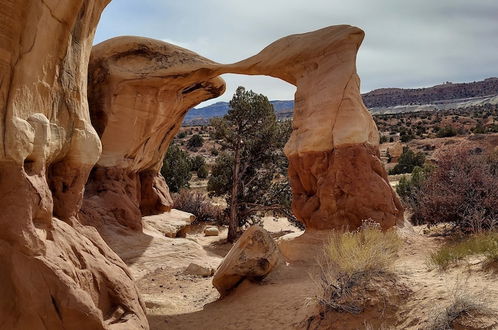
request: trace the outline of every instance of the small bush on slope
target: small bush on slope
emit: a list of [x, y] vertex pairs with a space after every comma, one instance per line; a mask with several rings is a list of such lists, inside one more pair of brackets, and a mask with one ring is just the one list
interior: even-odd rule
[[450, 303], [440, 311], [436, 312], [433, 318], [433, 322], [429, 329], [434, 330], [447, 330], [454, 329], [459, 318], [463, 316], [473, 316], [493, 314], [494, 310], [490, 308], [488, 303], [485, 299], [486, 293], [484, 292], [477, 293], [469, 292], [467, 289], [467, 282], [464, 283], [457, 281]]
[[[326, 249], [326, 261], [321, 266], [320, 279], [318, 283], [323, 293], [318, 299], [319, 304], [327, 310], [357, 314], [363, 311], [366, 298], [358, 295], [358, 288], [371, 286], [368, 282], [375, 278], [388, 274], [397, 257], [397, 253], [401, 245], [401, 240], [394, 231], [382, 232], [377, 224], [370, 222], [365, 222], [362, 228], [354, 232], [334, 232]], [[388, 281], [395, 286], [395, 281]]]
[[498, 262], [498, 233], [494, 232], [484, 232], [472, 236], [464, 240], [457, 243], [451, 243], [443, 246], [438, 250], [430, 254], [428, 261], [429, 266], [437, 267], [441, 270], [447, 269], [450, 265], [454, 265], [467, 257], [475, 255], [484, 255], [489, 263]]
[[498, 161], [498, 154], [487, 154], [478, 148], [474, 149], [463, 148], [457, 146], [438, 154], [434, 168], [429, 173], [425, 173], [413, 191], [409, 191], [408, 195], [402, 197], [414, 213], [411, 219], [415, 224], [423, 224], [434, 225], [440, 223], [451, 223], [456, 230], [467, 233], [472, 233], [495, 228], [498, 224]]
[[195, 134], [189, 139], [187, 143], [187, 147], [191, 150], [195, 150], [202, 147], [204, 143], [204, 141], [203, 137], [198, 134]]
[[224, 223], [224, 216], [222, 208], [213, 204], [205, 195], [200, 192], [194, 191], [192, 190], [182, 189], [179, 194], [174, 195], [174, 199], [173, 208], [181, 210], [187, 212], [192, 213], [196, 218], [195, 222], [208, 222], [206, 221], [214, 222], [220, 225]]
[[421, 152], [416, 153], [411, 150], [407, 147], [405, 147], [399, 159], [397, 164], [389, 172], [391, 175], [407, 173], [411, 173], [416, 166], [423, 166], [425, 162], [425, 155]]

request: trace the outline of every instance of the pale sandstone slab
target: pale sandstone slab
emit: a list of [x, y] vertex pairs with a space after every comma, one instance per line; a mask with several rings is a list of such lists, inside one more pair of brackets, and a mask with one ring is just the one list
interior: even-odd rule
[[189, 230], [191, 223], [195, 220], [195, 216], [193, 214], [174, 209], [171, 209], [171, 211], [164, 213], [156, 215], [142, 217], [142, 221], [146, 224], [162, 233], [167, 237], [173, 238], [180, 237], [185, 237]]

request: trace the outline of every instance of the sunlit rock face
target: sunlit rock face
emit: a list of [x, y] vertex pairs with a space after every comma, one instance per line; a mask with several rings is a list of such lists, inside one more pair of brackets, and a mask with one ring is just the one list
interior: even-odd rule
[[[123, 196], [128, 206], [116, 218], [127, 226], [140, 229], [140, 214], [151, 214], [166, 210], [170, 202], [163, 178], [155, 176], [159, 171], [164, 153], [180, 125], [187, 110], [202, 101], [217, 96], [223, 92], [224, 86], [218, 75], [225, 73], [274, 76], [296, 86], [293, 132], [285, 148], [285, 152], [289, 159], [289, 176], [293, 193], [293, 212], [310, 229], [356, 229], [364, 220], [371, 219], [387, 229], [402, 221], [403, 210], [398, 198], [391, 188], [379, 157], [379, 135], [375, 124], [361, 99], [359, 78], [356, 72], [356, 55], [364, 36], [363, 30], [347, 25], [340, 25], [302, 34], [288, 36], [271, 44], [256, 55], [240, 62], [227, 65], [215, 63], [189, 51], [160, 41], [136, 37], [122, 37], [109, 40], [93, 48], [90, 66], [89, 95], [92, 122], [102, 140], [103, 152], [97, 164], [98, 180], [92, 176], [87, 187], [90, 197], [96, 189], [103, 203], [90, 209], [104, 209]], [[114, 183], [125, 180], [127, 188], [91, 188], [93, 184], [110, 181]], [[119, 179], [106, 179], [99, 167], [104, 167], [114, 175], [119, 172]], [[93, 216], [95, 220], [104, 216]], [[147, 183], [140, 176], [148, 178]]]
[[293, 210], [298, 219], [304, 223], [308, 229], [355, 229], [361, 225], [362, 220], [371, 219], [381, 224], [384, 229], [402, 222], [403, 210], [398, 198], [390, 186], [379, 156], [379, 136], [375, 123], [362, 101], [359, 87], [360, 81], [356, 71], [356, 55], [364, 36], [363, 30], [347, 25], [340, 25], [302, 34], [288, 36], [271, 44], [258, 54], [241, 62], [223, 67], [219, 71], [260, 75], [268, 75], [282, 79], [296, 86], [293, 132], [285, 147], [285, 152], [289, 160], [289, 177], [293, 194]]
[[141, 216], [170, 211], [172, 203], [166, 183], [159, 173], [167, 148], [177, 133], [187, 111], [201, 102], [221, 95], [225, 89], [224, 80], [198, 68], [215, 63], [188, 50], [161, 41], [138, 37], [117, 37], [95, 46], [92, 51], [89, 67], [89, 99], [91, 119], [102, 142], [102, 153], [88, 181], [83, 211], [86, 215], [87, 222], [97, 226], [114, 223], [136, 230], [142, 229]]
[[[308, 229], [357, 228], [363, 219], [371, 218], [386, 228], [392, 226], [402, 218], [402, 209], [388, 182], [379, 159], [377, 130], [360, 97], [355, 65], [356, 53], [363, 37], [363, 31], [350, 26], [335, 26], [312, 32], [280, 39], [249, 59], [230, 65], [217, 64], [185, 49], [150, 39], [133, 37], [115, 38], [95, 47], [88, 67], [95, 27], [108, 0], [73, 0], [67, 1], [35, 0], [6, 0], [0, 6], [0, 102], [2, 119], [0, 123], [0, 284], [0, 324], [7, 329], [135, 329], [148, 327], [143, 305], [126, 266], [103, 241], [95, 229], [80, 223], [99, 224], [106, 220], [137, 230], [141, 228], [141, 215], [167, 211], [172, 203], [165, 182], [158, 174], [166, 148], [178, 130], [187, 109], [224, 92], [224, 82], [217, 76], [228, 72], [278, 77], [297, 86], [294, 130], [285, 150], [289, 160], [289, 174], [294, 195], [293, 206], [295, 213]], [[90, 113], [87, 100], [87, 82], [89, 87]]]
[[85, 0], [59, 1], [25, 0], [7, 1], [0, 4], [0, 140], [0, 327], [7, 329], [75, 329], [148, 328], [147, 320], [135, 286], [124, 264], [107, 246], [94, 229], [80, 225], [77, 216], [83, 198], [83, 189], [90, 171], [100, 156], [101, 143], [90, 121], [87, 102], [87, 68], [95, 27], [102, 11], [108, 1]]

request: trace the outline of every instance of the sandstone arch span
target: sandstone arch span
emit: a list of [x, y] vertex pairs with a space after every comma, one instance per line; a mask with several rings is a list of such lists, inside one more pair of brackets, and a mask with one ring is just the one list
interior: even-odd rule
[[[166, 148], [177, 132], [187, 110], [202, 101], [220, 95], [224, 90], [224, 83], [218, 76], [225, 73], [266, 75], [282, 79], [296, 86], [294, 130], [284, 150], [289, 159], [289, 176], [293, 191], [293, 209], [296, 215], [308, 228], [317, 229], [346, 228], [356, 229], [364, 219], [372, 218], [386, 228], [394, 226], [402, 217], [402, 207], [389, 184], [378, 154], [379, 135], [372, 118], [361, 100], [358, 77], [355, 64], [357, 51], [363, 39], [363, 31], [355, 27], [343, 25], [328, 27], [317, 31], [285, 37], [271, 44], [255, 56], [234, 64], [226, 65], [216, 63], [184, 49], [158, 40], [136, 37], [120, 37], [108, 40], [94, 47], [90, 61], [89, 97], [92, 120], [102, 140], [103, 152], [97, 166], [98, 178], [90, 178], [88, 191], [95, 191], [95, 185], [108, 181], [101, 173], [126, 173], [125, 178], [146, 176], [147, 181], [137, 179], [136, 189], [119, 189], [129, 193], [99, 199], [104, 214], [110, 214], [109, 207], [116, 208], [115, 199], [129, 201], [130, 190], [136, 196], [133, 203], [122, 203], [118, 221], [123, 222], [123, 214], [133, 213], [125, 223], [134, 228], [140, 228], [140, 206], [143, 214], [165, 211], [163, 198], [168, 194], [162, 179], [158, 174]], [[109, 194], [106, 189], [100, 189], [103, 195]], [[100, 215], [89, 218], [104, 218]], [[150, 206], [144, 209], [144, 202]]]
[[[2, 119], [0, 123], [0, 229], [0, 327], [13, 329], [76, 328], [101, 329], [131, 329], [148, 327], [142, 302], [125, 264], [108, 247], [94, 229], [80, 224], [84, 214], [80, 213], [85, 182], [96, 162], [104, 170], [94, 170], [92, 178], [123, 179], [126, 194], [140, 181], [140, 198], [132, 196], [146, 212], [168, 208], [168, 198], [155, 174], [161, 151], [177, 126], [168, 126], [169, 134], [149, 137], [150, 143], [126, 144], [125, 168], [99, 157], [103, 147], [90, 119], [87, 101], [87, 70], [94, 32], [101, 13], [109, 0], [73, 0], [63, 1], [41, 0], [7, 0], [1, 2], [0, 21], [0, 101]], [[220, 65], [190, 54], [191, 65], [187, 73], [196, 83], [181, 90], [195, 96], [190, 106], [185, 100], [174, 106], [178, 114], [201, 99], [221, 93], [222, 82], [215, 77], [225, 72], [272, 75], [297, 85], [295, 130], [286, 148], [291, 162], [290, 174], [296, 198], [294, 206], [300, 218], [311, 228], [328, 228], [347, 221], [353, 225], [366, 213], [381, 220], [385, 227], [393, 225], [401, 216], [401, 209], [395, 196], [388, 186], [378, 159], [376, 130], [359, 97], [354, 57], [364, 35], [360, 30], [346, 25], [281, 39], [253, 57], [233, 65]], [[106, 151], [107, 143], [105, 127], [114, 127], [107, 122], [104, 128], [96, 125]], [[148, 80], [163, 92], [159, 76]], [[133, 169], [132, 173], [115, 171], [107, 167]], [[349, 168], [351, 159], [357, 161], [353, 172]], [[177, 81], [184, 83], [180, 74]]]

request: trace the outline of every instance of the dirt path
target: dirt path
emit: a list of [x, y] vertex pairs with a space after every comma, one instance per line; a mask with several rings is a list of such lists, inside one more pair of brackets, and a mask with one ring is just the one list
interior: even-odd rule
[[[137, 281], [138, 286], [146, 305], [151, 329], [159, 330], [166, 329], [303, 329], [304, 320], [315, 310], [311, 300], [318, 292], [310, 276], [316, 270], [314, 262], [284, 264], [259, 284], [244, 282], [228, 296], [221, 300], [211, 283], [212, 277], [201, 277], [183, 274], [184, 270], [190, 262], [205, 266], [216, 267], [229, 250], [231, 245], [223, 243], [225, 231], [218, 237], [204, 237], [201, 233], [189, 235], [185, 238], [167, 238], [152, 232], [122, 238], [114, 243], [114, 247], [123, 249], [123, 255]], [[483, 298], [491, 306], [498, 310], [498, 273], [484, 270], [479, 259], [474, 260], [445, 272], [430, 270], [426, 264], [427, 256], [443, 243], [441, 239], [423, 235], [419, 227], [415, 232], [405, 235], [405, 244], [395, 265], [395, 272], [399, 281], [412, 291], [407, 300], [403, 302], [396, 314], [398, 329], [427, 329], [431, 326], [434, 316], [450, 304], [454, 296], [455, 287], [467, 294]], [[266, 220], [266, 228], [275, 233], [287, 230], [298, 231], [286, 223]], [[482, 318], [478, 321], [489, 329], [497, 328], [498, 320]], [[336, 321], [331, 321], [332, 328], [342, 328]], [[305, 245], [299, 245], [297, 251], [307, 250]], [[346, 323], [340, 323], [347, 328]]]

